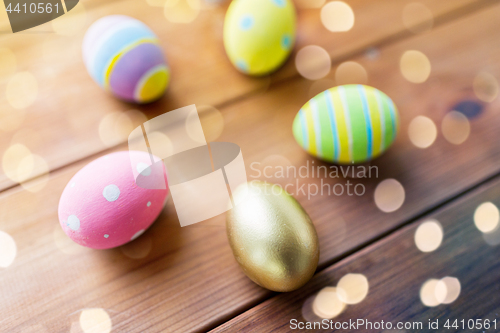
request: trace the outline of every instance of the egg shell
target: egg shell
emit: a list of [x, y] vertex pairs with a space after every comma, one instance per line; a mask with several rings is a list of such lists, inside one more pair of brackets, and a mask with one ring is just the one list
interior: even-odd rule
[[[136, 168], [146, 177], [154, 177], [155, 174], [143, 169], [145, 165], [149, 165], [151, 159], [148, 153], [136, 151], [125, 151], [110, 154], [99, 158], [88, 164], [74, 175], [65, 188], [60, 198], [58, 213], [61, 226], [64, 231], [72, 240], [81, 245], [96, 249], [105, 249], [120, 246], [140, 236], [155, 220], [162, 211], [168, 192], [168, 187], [164, 189], [147, 189], [139, 187], [136, 183], [132, 169], [131, 160], [137, 163]], [[161, 163], [162, 173], [157, 174], [164, 179], [156, 179], [161, 182], [167, 181], [165, 167]]]
[[314, 97], [300, 109], [293, 122], [293, 135], [300, 146], [312, 155], [326, 161], [342, 164], [367, 162], [378, 156], [387, 150], [395, 140], [399, 127], [399, 115], [396, 106], [388, 96], [379, 90], [365, 85], [345, 85], [328, 89]]
[[117, 97], [128, 102], [147, 103], [156, 100], [163, 95], [170, 81], [170, 69], [167, 64], [157, 36], [144, 23], [130, 17], [122, 15], [112, 15], [101, 18], [91, 25], [85, 34], [82, 47], [84, 63], [91, 77], [104, 89], [113, 93]]
[[282, 65], [290, 54], [295, 42], [296, 30], [296, 15], [293, 3], [289, 0], [234, 0], [230, 5], [225, 17], [224, 28], [224, 46], [229, 59], [238, 70], [248, 75], [263, 75], [274, 71]]
[[226, 225], [229, 242], [236, 260], [247, 276], [254, 282], [263, 287], [274, 291], [285, 292], [297, 289], [306, 283], [313, 275], [316, 269], [319, 258], [319, 244], [315, 228], [308, 215], [294, 198], [279, 186], [257, 181], [251, 181], [246, 188], [241, 186], [235, 191], [233, 198], [237, 205], [227, 213], [227, 221]]

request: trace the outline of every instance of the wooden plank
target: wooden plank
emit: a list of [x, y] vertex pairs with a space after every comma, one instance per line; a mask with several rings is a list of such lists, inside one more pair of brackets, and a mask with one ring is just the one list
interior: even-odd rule
[[[17, 71], [28, 71], [34, 75], [38, 83], [38, 91], [35, 103], [23, 110], [16, 110], [8, 102], [3, 93], [0, 99], [0, 118], [2, 131], [0, 131], [0, 152], [4, 152], [12, 143], [22, 143], [34, 153], [44, 158], [51, 170], [104, 150], [109, 146], [125, 142], [126, 135], [117, 135], [117, 140], [104, 142], [99, 138], [99, 126], [102, 120], [112, 112], [124, 113], [132, 109], [138, 109], [150, 118], [166, 111], [191, 104], [206, 105], [221, 105], [233, 102], [241, 98], [264, 92], [272, 82], [281, 82], [297, 75], [293, 59], [289, 61], [282, 70], [270, 77], [258, 78], [249, 78], [238, 73], [227, 60], [221, 41], [225, 5], [201, 11], [191, 24], [177, 24], [166, 22], [162, 8], [148, 6], [145, 1], [126, 0], [106, 2], [82, 2], [87, 10], [80, 16], [68, 21], [68, 28], [78, 24], [83, 28], [68, 36], [41, 32], [52, 31], [52, 26], [48, 24], [35, 28], [35, 33], [5, 34], [1, 35], [2, 46], [12, 49], [17, 59]], [[89, 77], [82, 63], [80, 45], [85, 30], [95, 19], [110, 14], [126, 14], [145, 21], [158, 34], [173, 71], [172, 84], [166, 96], [160, 102], [147, 106], [136, 106], [120, 102], [104, 93]], [[356, 23], [351, 31], [344, 33], [330, 33], [322, 26], [318, 9], [301, 10], [299, 14], [299, 35], [296, 50], [307, 44], [317, 44], [325, 48], [337, 60], [376, 45], [411, 35], [401, 23], [402, 8], [411, 1], [390, 0], [378, 1], [375, 7], [369, 0], [358, 0], [351, 3], [356, 16]], [[491, 4], [493, 0], [457, 0], [435, 1], [427, 0], [423, 2], [435, 16], [436, 25]], [[0, 176], [0, 189], [11, 187], [16, 183], [2, 172]], [[0, 90], [5, 90], [10, 76], [0, 78]], [[33, 176], [38, 174], [36, 169]]]
[[[17, 188], [4, 192], [0, 198], [0, 229], [12, 236], [17, 244], [18, 254], [13, 264], [1, 271], [0, 278], [0, 310], [5, 330], [16, 330], [36, 324], [42, 325], [49, 331], [66, 330], [78, 321], [82, 308], [104, 308], [110, 316], [115, 330], [131, 332], [156, 331], [207, 331], [271, 296], [269, 292], [258, 287], [245, 277], [233, 258], [227, 242], [223, 216], [190, 227], [180, 228], [171, 203], [153, 227], [129, 247], [107, 251], [77, 250], [61, 235], [57, 220], [57, 204], [63, 188], [72, 176], [91, 159], [87, 159], [53, 173], [46, 187], [34, 194]], [[379, 168], [379, 178], [358, 180], [366, 186], [366, 194], [360, 197], [344, 196], [313, 196], [310, 200], [303, 194], [296, 195], [317, 226], [321, 250], [320, 267], [324, 267], [436, 205], [463, 191], [488, 176], [499, 172], [500, 148], [495, 141], [498, 125], [495, 112], [499, 102], [491, 103], [481, 115], [471, 121], [471, 135], [461, 146], [453, 146], [440, 136], [431, 148], [420, 150], [411, 145], [407, 136], [408, 123], [417, 115], [427, 115], [439, 124], [443, 116], [457, 101], [471, 97], [471, 86], [475, 73], [485, 66], [497, 77], [500, 73], [499, 62], [494, 60], [499, 46], [491, 41], [498, 40], [500, 6], [496, 6], [437, 29], [431, 33], [381, 49], [379, 59], [373, 60], [362, 57], [355, 59], [368, 70], [369, 83], [389, 93], [401, 110], [401, 133], [393, 148], [373, 163]], [[220, 141], [234, 142], [241, 146], [250, 179], [254, 179], [256, 172], [250, 168], [253, 162], [271, 163], [269, 156], [279, 155], [298, 168], [314, 160], [300, 149], [291, 136], [291, 125], [296, 112], [308, 100], [311, 81], [295, 80], [273, 87], [266, 93], [224, 108], [225, 127]], [[417, 85], [403, 81], [398, 71], [399, 58], [406, 49], [420, 49], [428, 55], [434, 68], [428, 83]], [[385, 178], [396, 178], [406, 189], [406, 201], [400, 210], [390, 214], [380, 212], [373, 202], [374, 187]], [[348, 179], [322, 179], [331, 185], [344, 184]], [[303, 184], [319, 184], [321, 178], [298, 179]], [[271, 179], [281, 184], [296, 179]], [[142, 259], [133, 261], [129, 256], [147, 255]], [[450, 58], [449, 50], [455, 51]]]
[[[369, 286], [367, 297], [358, 304], [348, 305], [342, 313], [332, 318], [333, 328], [319, 326], [315, 329], [305, 329], [306, 332], [340, 331], [345, 332], [390, 332], [376, 326], [360, 326], [355, 328], [348, 326], [335, 330], [336, 325], [360, 319], [374, 323], [390, 323], [393, 329], [397, 328], [398, 323], [423, 324], [419, 330], [415, 325], [405, 331], [410, 332], [426, 331], [451, 332], [473, 331], [477, 319], [491, 321], [491, 328], [476, 329], [476, 331], [495, 332], [500, 328], [496, 291], [500, 274], [500, 264], [498, 260], [500, 237], [500, 229], [489, 234], [482, 234], [474, 224], [474, 214], [477, 207], [486, 201], [500, 206], [500, 181], [497, 176], [494, 181], [455, 201], [436, 212], [422, 218], [408, 226], [319, 273], [303, 288], [295, 292], [279, 294], [215, 329], [211, 332], [285, 332], [294, 327], [296, 322], [320, 321], [328, 315], [319, 316], [326, 304], [313, 306], [317, 294], [325, 287], [336, 287], [340, 279], [349, 273], [362, 274], [367, 278]], [[461, 289], [457, 299], [450, 304], [440, 304], [434, 307], [424, 306], [420, 296], [420, 291], [425, 282], [431, 279], [439, 280], [447, 276], [458, 279]], [[416, 245], [415, 236], [417, 228], [424, 223], [434, 220], [441, 224], [444, 236], [441, 245], [433, 252], [422, 253]], [[448, 319], [451, 326], [458, 319], [458, 328], [444, 328]], [[434, 323], [438, 320], [439, 329], [429, 329], [429, 321]], [[360, 288], [353, 287], [349, 293], [359, 292]], [[433, 293], [423, 292], [432, 301]], [[450, 295], [456, 290], [448, 287]], [[471, 328], [468, 320], [474, 320]]]

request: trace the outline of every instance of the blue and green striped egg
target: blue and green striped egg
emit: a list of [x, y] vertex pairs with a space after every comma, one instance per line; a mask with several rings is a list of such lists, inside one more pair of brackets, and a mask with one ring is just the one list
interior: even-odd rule
[[122, 15], [110, 15], [102, 18], [93, 23], [86, 33], [83, 42], [83, 58], [87, 69], [92, 78], [104, 89], [111, 92], [117, 97], [128, 102], [147, 103], [159, 99], [164, 93], [170, 81], [170, 69], [165, 60], [158, 38], [145, 24], [133, 18]]
[[225, 17], [223, 37], [226, 52], [231, 62], [240, 72], [250, 75], [264, 75], [272, 72], [279, 68], [286, 60], [290, 54], [295, 41], [296, 29], [296, 15], [294, 6], [291, 0], [233, 0], [229, 7]]
[[300, 109], [293, 122], [293, 133], [296, 140], [302, 148], [315, 157], [330, 162], [341, 164], [360, 163], [369, 161], [378, 156], [388, 149], [395, 140], [399, 126], [399, 117], [397, 108], [391, 99], [381, 91], [372, 87], [364, 85], [345, 85], [328, 89], [310, 100]]

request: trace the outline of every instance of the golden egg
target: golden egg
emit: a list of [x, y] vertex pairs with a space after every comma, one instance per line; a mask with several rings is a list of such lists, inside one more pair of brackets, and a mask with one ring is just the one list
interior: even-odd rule
[[227, 234], [234, 256], [245, 273], [252, 281], [265, 288], [279, 292], [287, 292], [300, 288], [312, 277], [316, 269], [319, 257], [319, 246], [316, 230], [308, 215], [294, 198], [279, 186], [257, 181], [253, 181], [244, 186], [240, 186], [232, 196], [236, 206], [227, 213]]

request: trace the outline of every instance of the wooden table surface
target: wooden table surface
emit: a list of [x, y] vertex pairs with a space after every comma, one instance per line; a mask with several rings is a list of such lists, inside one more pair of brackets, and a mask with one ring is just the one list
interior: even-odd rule
[[[474, 211], [483, 201], [500, 205], [500, 99], [494, 94], [500, 78], [500, 0], [419, 0], [432, 15], [432, 28], [416, 34], [403, 24], [403, 13], [410, 0], [347, 0], [355, 15], [355, 24], [349, 31], [333, 33], [325, 29], [320, 20], [320, 8], [304, 8], [308, 1], [298, 1], [298, 35], [294, 53], [281, 69], [268, 77], [250, 78], [238, 73], [227, 60], [222, 44], [222, 25], [228, 2], [202, 6], [192, 23], [172, 23], [165, 18], [162, 7], [151, 6], [165, 1], [125, 0], [104, 1], [84, 0], [59, 23], [48, 23], [25, 32], [0, 34], [0, 90], [5, 92], [15, 76], [27, 72], [37, 80], [37, 90], [25, 88], [24, 93], [35, 97], [33, 104], [21, 109], [14, 108], [7, 92], [0, 94], [0, 230], [14, 239], [18, 253], [10, 266], [0, 268], [0, 332], [110, 332], [187, 332], [289, 332], [290, 320], [307, 321], [319, 320], [311, 307], [317, 294], [325, 287], [333, 287], [348, 273], [363, 274], [369, 282], [369, 294], [358, 304], [347, 306], [335, 321], [363, 318], [373, 321], [419, 321], [427, 325], [428, 319], [498, 319], [498, 329], [484, 332], [500, 331], [499, 259], [500, 230], [484, 235], [474, 226]], [[317, 230], [320, 244], [320, 262], [314, 279], [295, 292], [279, 294], [261, 288], [247, 278], [236, 263], [227, 242], [224, 215], [181, 229], [171, 199], [154, 225], [142, 237], [118, 249], [99, 251], [80, 247], [67, 238], [58, 224], [57, 207], [63, 188], [77, 171], [95, 158], [113, 151], [126, 150], [128, 133], [147, 119], [188, 104], [214, 106], [223, 117], [223, 125], [201, 115], [205, 133], [212, 133], [214, 127], [224, 125], [216, 141], [234, 142], [241, 147], [249, 180], [260, 179], [284, 185], [296, 179], [258, 176], [251, 164], [261, 169], [268, 165], [327, 165], [306, 154], [295, 142], [291, 130], [293, 119], [302, 105], [321, 90], [346, 81], [356, 81], [355, 75], [342, 76], [337, 69], [344, 61], [354, 61], [364, 69], [366, 83], [387, 93], [399, 108], [401, 119], [400, 133], [391, 149], [370, 164], [378, 168], [378, 177], [363, 179], [309, 177], [298, 181], [304, 186], [353, 182], [365, 185], [364, 196], [306, 195], [300, 192], [293, 194], [309, 214]], [[166, 97], [146, 107], [123, 103], [104, 93], [91, 79], [83, 66], [80, 47], [85, 29], [95, 20], [109, 14], [127, 14], [146, 22], [158, 35], [174, 75]], [[329, 53], [333, 63], [329, 75], [317, 81], [306, 80], [296, 71], [295, 52], [308, 45], [319, 45]], [[426, 280], [456, 277], [461, 283], [461, 293], [455, 302], [427, 308], [420, 299], [419, 292]], [[470, 133], [463, 143], [453, 144], [442, 125], [458, 104], [466, 100], [482, 109], [477, 115], [467, 114]], [[399, 59], [409, 49], [423, 52], [431, 63], [431, 75], [422, 83], [411, 83], [402, 76]], [[396, 179], [405, 191], [403, 206], [387, 214], [376, 206], [373, 196], [378, 185], [386, 179]], [[38, 156], [33, 172], [20, 184], [9, 172], [8, 152], [14, 144]], [[431, 219], [440, 221], [444, 237], [440, 248], [427, 254], [418, 250], [414, 238], [418, 226]], [[438, 138], [425, 150], [415, 146], [409, 136], [410, 122], [423, 115], [436, 124]], [[478, 74], [491, 79], [485, 93], [493, 98], [487, 100], [473, 84]], [[0, 14], [0, 28], [8, 29], [7, 15]], [[416, 16], [416, 26], [426, 27], [428, 22]], [[1, 56], [14, 53], [15, 63]], [[451, 130], [455, 134], [465, 126], [461, 123]], [[0, 260], [7, 248], [0, 243]], [[460, 331], [441, 327], [440, 332]], [[379, 333], [384, 329], [365, 330]]]

